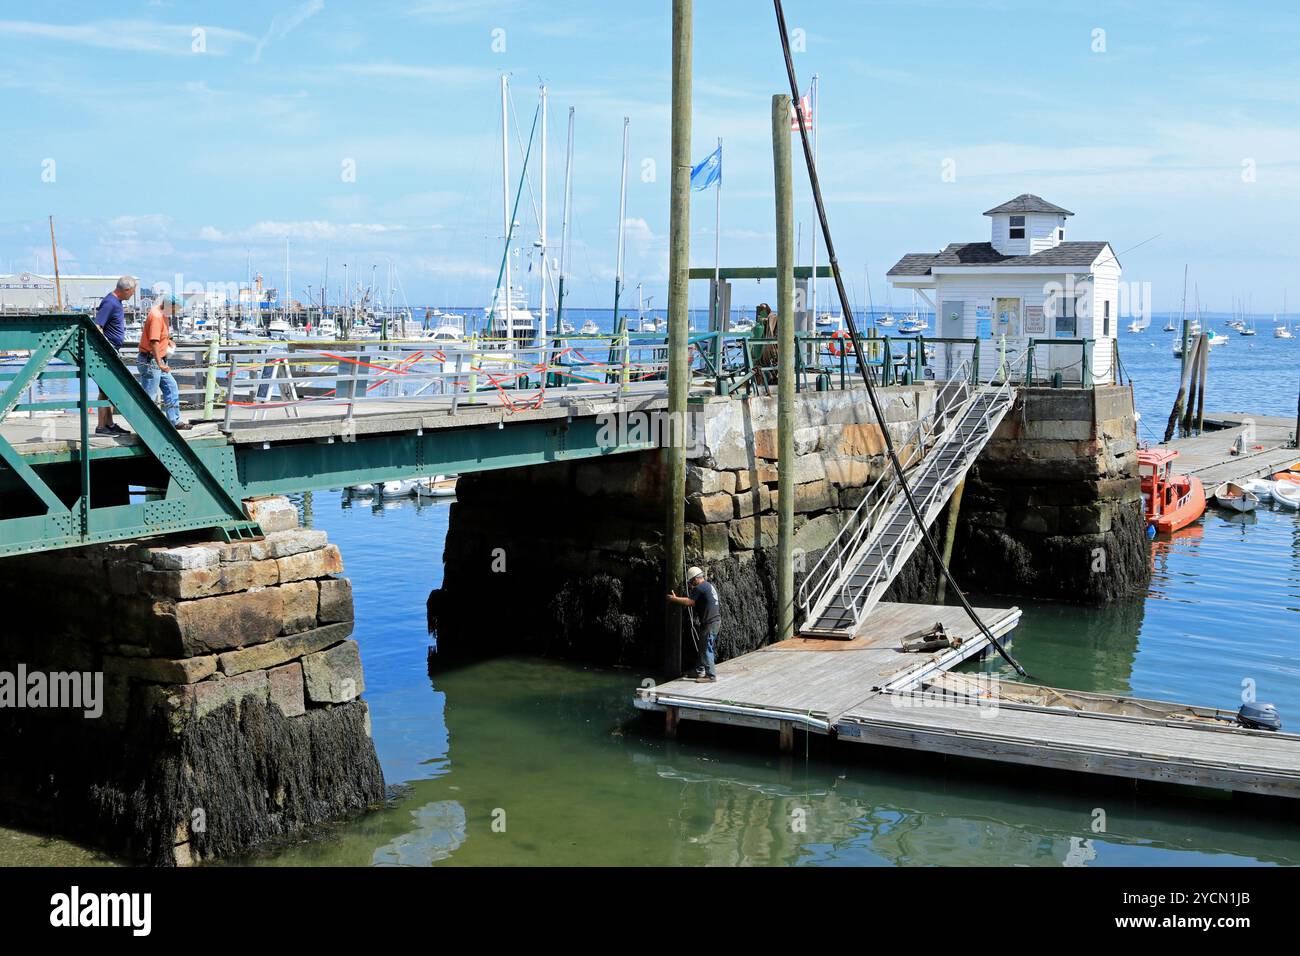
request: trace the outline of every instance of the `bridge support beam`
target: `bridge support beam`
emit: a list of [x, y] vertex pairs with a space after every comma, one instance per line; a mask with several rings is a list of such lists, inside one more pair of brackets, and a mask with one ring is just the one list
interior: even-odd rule
[[[9, 606], [29, 606], [39, 627], [0, 641], [0, 696], [10, 693], [0, 711], [0, 744], [6, 757], [0, 812], [5, 820], [99, 846], [116, 855], [158, 865], [182, 865], [237, 855], [383, 801], [384, 783], [370, 735], [358, 644], [354, 641], [351, 590], [337, 549], [322, 532], [299, 528], [297, 508], [285, 498], [250, 502], [250, 516], [269, 531], [263, 540], [226, 543], [188, 539], [102, 545], [0, 560], [0, 593]], [[34, 606], [34, 596], [53, 594], [63, 599]]]

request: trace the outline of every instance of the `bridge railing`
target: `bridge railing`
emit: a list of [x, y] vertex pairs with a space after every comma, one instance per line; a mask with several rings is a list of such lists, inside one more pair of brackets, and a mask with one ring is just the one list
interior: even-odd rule
[[[496, 403], [512, 411], [567, 398], [615, 399], [623, 395], [664, 390], [667, 376], [667, 337], [663, 332], [627, 332], [557, 335], [540, 344], [474, 336], [452, 341], [429, 338], [398, 339], [181, 341], [169, 361], [179, 385], [182, 406], [201, 409], [203, 419], [234, 423], [261, 420], [274, 413], [290, 417], [333, 410], [348, 417], [382, 403], [423, 401], [455, 412], [464, 407]], [[972, 385], [1014, 362], [1021, 382], [1088, 386], [1109, 378], [1094, 374], [1094, 339], [1030, 339], [1014, 345], [996, 340], [864, 335], [859, 339], [871, 379], [881, 385], [948, 380], [957, 368], [966, 368]], [[777, 339], [734, 331], [690, 333], [692, 388], [722, 395], [772, 394], [776, 388]], [[860, 375], [848, 333], [797, 333], [796, 338], [796, 386], [799, 391], [853, 388]], [[36, 414], [72, 397], [77, 373], [54, 362], [27, 386], [27, 395], [12, 411]], [[18, 375], [23, 356], [15, 353], [0, 366], [0, 386]], [[131, 345], [119, 353], [128, 370], [135, 374], [137, 349]]]

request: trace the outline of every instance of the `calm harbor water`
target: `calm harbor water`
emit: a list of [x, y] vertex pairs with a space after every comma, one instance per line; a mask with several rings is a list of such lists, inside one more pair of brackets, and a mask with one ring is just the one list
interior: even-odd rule
[[[264, 865], [752, 864], [757, 865], [1235, 865], [1300, 863], [1300, 832], [1287, 823], [1253, 814], [1227, 800], [1176, 800], [1082, 780], [1047, 786], [999, 771], [867, 760], [852, 747], [782, 763], [770, 741], [753, 748], [731, 735], [696, 735], [675, 743], [628, 725], [631, 694], [642, 675], [533, 659], [501, 658], [427, 677], [424, 598], [442, 579], [441, 553], [449, 512], [446, 502], [362, 502], [333, 491], [303, 498], [305, 516], [341, 547], [354, 591], [374, 737], [387, 781], [401, 787], [391, 806], [302, 843], [267, 851], [246, 862]], [[1276, 702], [1289, 730], [1300, 726], [1300, 518], [1263, 507], [1255, 516], [1228, 518], [1212, 509], [1192, 530], [1152, 545], [1153, 580], [1147, 597], [1101, 610], [1028, 602], [1014, 641], [1017, 655], [1035, 677], [1055, 685], [1235, 708], [1244, 679], [1256, 682], [1260, 699]], [[1264, 326], [1254, 341], [1235, 337], [1212, 354], [1207, 409], [1293, 415], [1300, 372], [1300, 340], [1275, 340]], [[1146, 333], [1120, 337], [1145, 424], [1162, 431], [1179, 369], [1158, 316]], [[82, 863], [100, 858], [68, 843], [0, 830], [0, 863]], [[1106, 833], [1092, 832], [1094, 809], [1106, 810]], [[1261, 386], [1260, 368], [1267, 368], [1277, 391]]]

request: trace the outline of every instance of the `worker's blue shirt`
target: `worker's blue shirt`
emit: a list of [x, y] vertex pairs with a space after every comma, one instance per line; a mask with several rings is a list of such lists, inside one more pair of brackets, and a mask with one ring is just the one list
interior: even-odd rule
[[125, 331], [124, 310], [122, 302], [115, 293], [110, 293], [102, 299], [95, 315], [95, 323], [103, 329], [106, 338], [114, 349], [120, 349], [125, 338]]
[[706, 632], [716, 630], [720, 623], [720, 604], [717, 591], [713, 584], [706, 580], [692, 590], [690, 596], [695, 602], [692, 609], [698, 625]]

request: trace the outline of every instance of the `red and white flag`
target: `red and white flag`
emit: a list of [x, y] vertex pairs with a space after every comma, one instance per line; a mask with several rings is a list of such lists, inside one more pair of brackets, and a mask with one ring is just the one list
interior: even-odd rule
[[813, 129], [813, 116], [811, 102], [811, 93], [801, 94], [798, 105], [791, 104], [790, 123], [791, 132], [799, 132], [800, 128], [799, 118], [795, 110], [802, 111], [805, 123], [810, 133]]

